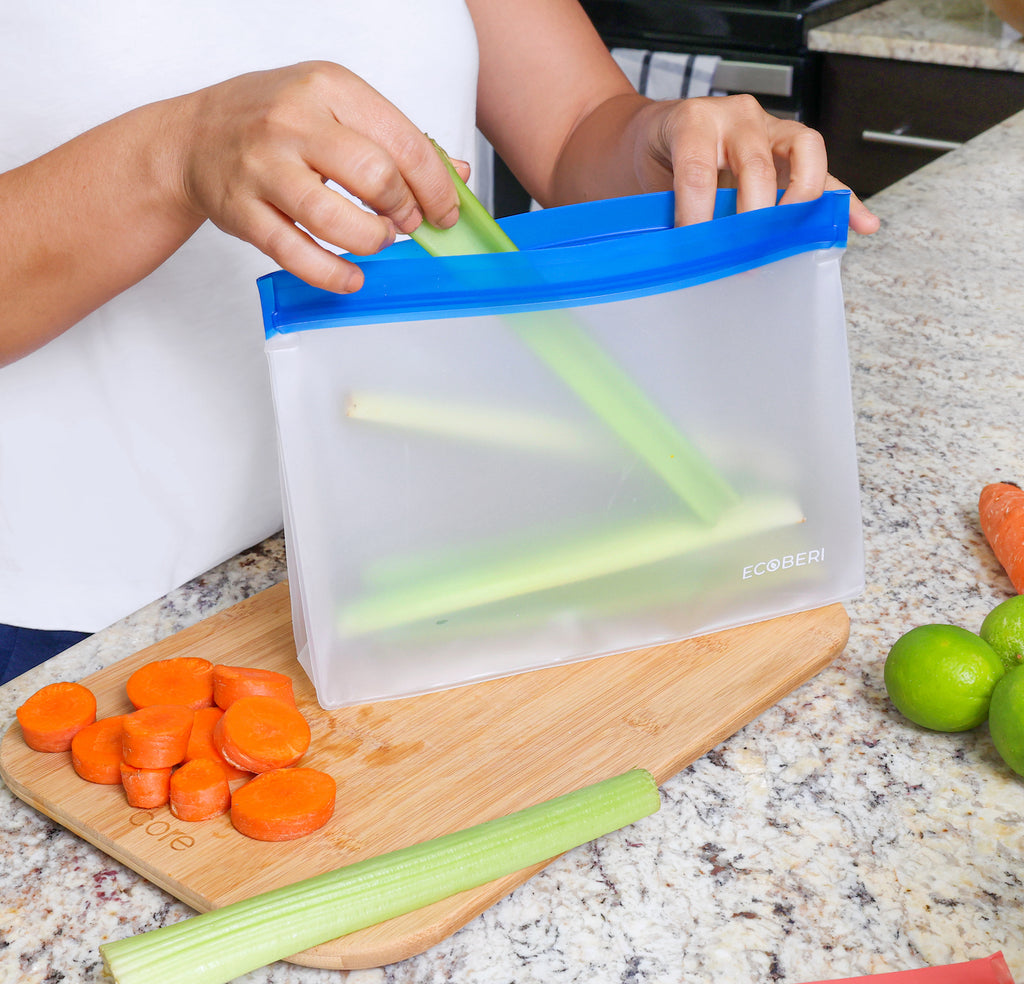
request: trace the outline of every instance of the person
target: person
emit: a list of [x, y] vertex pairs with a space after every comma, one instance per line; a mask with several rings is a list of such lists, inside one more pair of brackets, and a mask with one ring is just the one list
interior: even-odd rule
[[[425, 133], [430, 133], [469, 172], [478, 128], [542, 206], [671, 188], [680, 225], [710, 218], [720, 173], [732, 175], [741, 211], [783, 202], [809, 200], [834, 187], [821, 137], [800, 123], [776, 119], [742, 95], [657, 103], [635, 94], [575, 0], [377, 0], [372, 4], [318, 0], [149, 4], [108, 0], [99, 3], [6, 5], [0, 19], [9, 54], [0, 65], [3, 135], [0, 139], [0, 280], [6, 304], [0, 330], [0, 617], [0, 671], [6, 680], [80, 635], [99, 630], [279, 530], [282, 522], [273, 419], [255, 278], [279, 266], [329, 292], [357, 291], [364, 275], [343, 254], [372, 254], [426, 220], [443, 228], [457, 221], [456, 191]], [[850, 221], [855, 232], [872, 233], [878, 220], [854, 197]]]

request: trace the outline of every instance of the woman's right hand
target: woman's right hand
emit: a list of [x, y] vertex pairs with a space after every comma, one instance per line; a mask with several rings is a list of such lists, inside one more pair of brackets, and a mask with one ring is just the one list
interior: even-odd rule
[[[314, 240], [357, 254], [372, 254], [390, 243], [397, 232], [410, 233], [424, 219], [442, 228], [457, 221], [457, 194], [447, 170], [429, 139], [376, 90], [345, 68], [328, 62], [310, 62], [233, 78], [181, 98], [177, 109], [184, 113], [185, 130], [180, 145], [181, 190], [186, 208], [227, 232], [253, 244], [281, 266], [314, 286], [345, 293], [360, 288], [363, 272]], [[373, 210], [364, 210], [326, 184], [330, 180]]]

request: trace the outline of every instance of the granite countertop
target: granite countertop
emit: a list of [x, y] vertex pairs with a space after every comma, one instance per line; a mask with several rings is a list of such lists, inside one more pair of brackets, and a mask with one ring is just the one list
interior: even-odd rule
[[875, 5], [811, 30], [808, 36], [808, 48], [818, 51], [974, 68], [1024, 72], [1024, 44], [1019, 35], [988, 9], [983, 0], [884, 0]]
[[[850, 644], [831, 666], [663, 786], [663, 809], [630, 829], [568, 854], [437, 947], [397, 965], [345, 974], [279, 963], [243, 978], [249, 984], [423, 984], [456, 980], [474, 984], [607, 984], [681, 981], [723, 984], [795, 984], [969, 960], [1002, 950], [1016, 978], [1024, 982], [1024, 782], [1001, 764], [984, 729], [956, 736], [926, 732], [899, 718], [885, 698], [881, 671], [888, 646], [914, 624], [949, 620], [972, 628], [1013, 589], [983, 543], [974, 512], [978, 491], [989, 480], [1024, 478], [1024, 408], [1021, 367], [1024, 313], [1024, 113], [887, 189], [872, 201], [884, 224], [877, 237], [853, 239], [843, 263], [866, 536], [867, 590], [848, 606], [852, 622]], [[0, 788], [0, 982], [102, 982], [99, 943], [186, 917], [189, 909]], [[276, 537], [0, 689], [0, 727], [7, 728], [20, 701], [45, 682], [85, 675], [284, 577], [283, 544]]]

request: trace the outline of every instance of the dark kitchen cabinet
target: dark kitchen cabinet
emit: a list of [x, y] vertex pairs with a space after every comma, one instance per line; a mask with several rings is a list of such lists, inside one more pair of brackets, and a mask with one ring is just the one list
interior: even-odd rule
[[831, 172], [862, 197], [869, 196], [1024, 108], [1024, 74], [828, 53], [821, 56], [821, 101], [816, 126], [826, 139]]

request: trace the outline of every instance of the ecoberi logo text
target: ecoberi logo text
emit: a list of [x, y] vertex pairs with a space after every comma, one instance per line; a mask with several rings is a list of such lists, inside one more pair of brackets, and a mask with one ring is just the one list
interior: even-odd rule
[[764, 576], [797, 567], [823, 563], [825, 558], [825, 551], [823, 547], [764, 560], [743, 568], [742, 576], [743, 580]]

